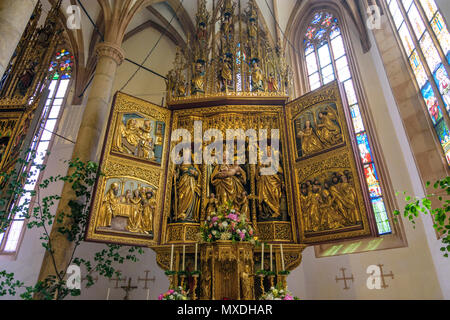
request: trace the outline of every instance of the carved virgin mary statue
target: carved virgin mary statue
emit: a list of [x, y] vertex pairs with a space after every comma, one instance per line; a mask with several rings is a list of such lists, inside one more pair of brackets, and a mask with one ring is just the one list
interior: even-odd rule
[[230, 203], [236, 203], [240, 202], [240, 197], [246, 192], [244, 186], [247, 181], [247, 176], [244, 170], [238, 165], [229, 165], [224, 163], [216, 166], [211, 176], [211, 183], [215, 188], [217, 197], [220, 205]]

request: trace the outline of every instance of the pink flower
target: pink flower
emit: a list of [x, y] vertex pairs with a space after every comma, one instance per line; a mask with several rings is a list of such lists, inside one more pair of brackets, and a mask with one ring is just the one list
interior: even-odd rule
[[253, 231], [254, 230], [250, 229], [249, 234], [251, 237], [253, 235]]
[[294, 300], [293, 297], [287, 294], [283, 300]]
[[242, 241], [243, 240], [245, 239], [245, 234], [242, 232], [240, 232], [239, 235]]
[[208, 237], [210, 240], [212, 238], [212, 234], [209, 234]]
[[228, 216], [228, 218], [234, 221], [237, 221], [238, 220], [238, 216], [235, 214], [231, 214], [231, 212]]
[[163, 300], [164, 296], [162, 293], [160, 296], [159, 294], [158, 300]]
[[212, 218], [212, 223], [214, 223], [218, 221], [220, 219], [216, 216]]
[[170, 291], [169, 289], [169, 292], [167, 293], [172, 294], [175, 292], [172, 288]]

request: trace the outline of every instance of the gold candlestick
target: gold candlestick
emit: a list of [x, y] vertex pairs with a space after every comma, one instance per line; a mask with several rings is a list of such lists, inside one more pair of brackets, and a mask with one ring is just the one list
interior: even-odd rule
[[278, 279], [279, 277], [278, 282], [282, 284], [283, 289], [285, 289], [286, 291], [287, 287], [287, 280], [286, 282], [287, 277], [288, 276], [284, 275], [279, 274], [278, 277]]
[[171, 275], [169, 277], [170, 284], [169, 289], [175, 289], [176, 287], [177, 279], [177, 275], [175, 274]]
[[262, 293], [263, 296], [265, 293], [264, 282], [264, 278], [265, 278], [264, 274], [259, 274], [261, 275], [258, 275], [260, 279], [260, 286]]
[[192, 275], [194, 283], [193, 283], [192, 300], [197, 300], [197, 296], [196, 293], [198, 281], [199, 275], [197, 274], [193, 274], [195, 275]]
[[184, 289], [184, 284], [186, 277], [187, 276], [183, 274], [181, 275], [180, 276], [180, 287]]

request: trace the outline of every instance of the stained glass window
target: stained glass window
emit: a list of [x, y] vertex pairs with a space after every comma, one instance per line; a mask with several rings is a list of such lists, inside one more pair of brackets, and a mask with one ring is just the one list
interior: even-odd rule
[[[37, 158], [33, 161], [35, 166], [31, 166], [28, 170], [32, 175], [25, 187], [26, 190], [33, 191], [38, 183], [41, 172], [37, 166], [44, 163], [55, 132], [62, 109], [64, 100], [66, 99], [73, 68], [73, 57], [68, 50], [63, 49], [57, 53], [49, 68], [50, 83], [48, 88], [50, 92], [45, 105], [41, 118], [41, 122], [36, 135], [32, 142], [31, 149], [36, 151]], [[6, 254], [10, 255], [16, 252], [22, 235], [24, 230], [25, 221], [22, 214], [18, 214], [14, 219], [7, 231], [0, 235], [0, 254]], [[32, 199], [28, 193], [19, 200], [19, 204], [23, 204]]]
[[[329, 12], [319, 12], [314, 15], [304, 35], [304, 55], [307, 73], [308, 82], [310, 90], [314, 90], [338, 78], [343, 83], [352, 118], [355, 135], [359, 148], [361, 161], [364, 167], [364, 171], [374, 211], [379, 233], [384, 234], [391, 233], [391, 228], [384, 203], [384, 199], [380, 183], [380, 179], [377, 171], [372, 150], [361, 113], [359, 105], [359, 99], [356, 92], [341, 31], [339, 27], [338, 19]], [[411, 44], [411, 52], [413, 49], [413, 43], [411, 39], [405, 37], [410, 35], [406, 32], [404, 41]], [[401, 12], [399, 16], [401, 19]]]
[[445, 22], [434, 0], [388, 0], [387, 3], [406, 55], [430, 117], [448, 163], [450, 166], [450, 139], [448, 127], [443, 112], [450, 114], [450, 80], [449, 76], [450, 48], [450, 36]]
[[61, 49], [63, 50], [58, 51], [54, 59], [51, 63], [49, 71], [53, 76], [53, 80], [58, 80], [60, 77], [63, 81], [71, 78], [72, 70], [74, 63], [74, 58], [72, 54], [66, 49]]

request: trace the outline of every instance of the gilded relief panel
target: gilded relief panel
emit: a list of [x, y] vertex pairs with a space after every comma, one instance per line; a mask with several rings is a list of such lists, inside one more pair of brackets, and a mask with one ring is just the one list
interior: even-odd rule
[[360, 178], [361, 164], [357, 161], [358, 157], [355, 153], [356, 148], [349, 134], [353, 129], [349, 115], [345, 111], [338, 84], [334, 83], [319, 90], [311, 93], [287, 105], [288, 128], [291, 147], [296, 152], [292, 155], [293, 171], [293, 181], [296, 203], [298, 210], [299, 231], [302, 243], [317, 243], [372, 235], [374, 228], [370, 218], [373, 214], [364, 180]]
[[167, 162], [167, 151], [169, 136], [167, 128], [170, 124], [171, 115], [169, 110], [121, 93], [117, 93], [114, 102], [111, 114], [100, 165], [103, 174], [96, 184], [87, 237], [88, 240], [135, 245], [156, 245], [160, 234], [165, 180], [165, 166]]

